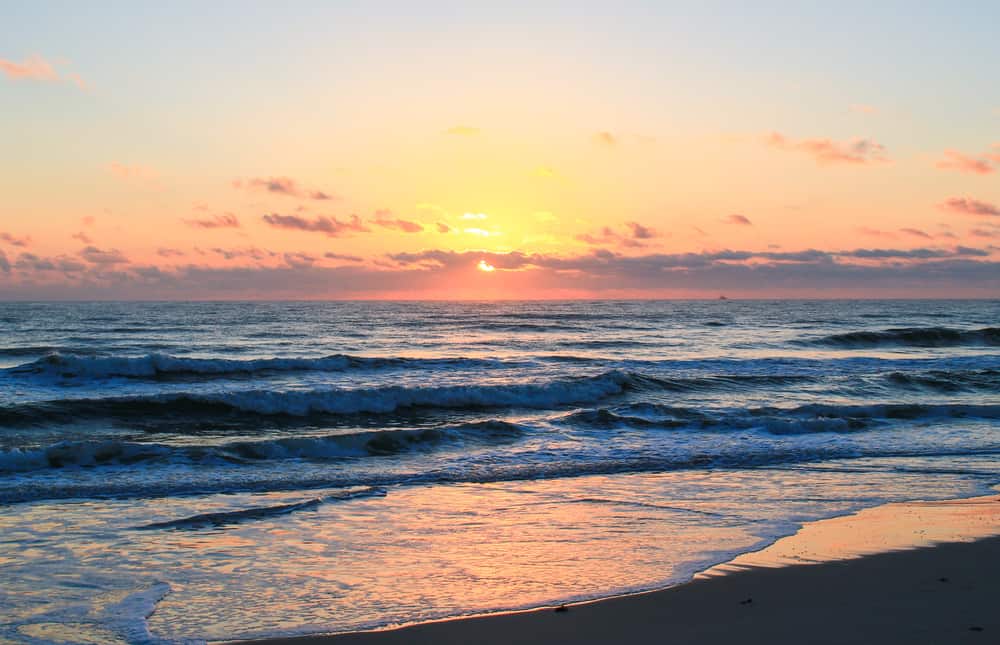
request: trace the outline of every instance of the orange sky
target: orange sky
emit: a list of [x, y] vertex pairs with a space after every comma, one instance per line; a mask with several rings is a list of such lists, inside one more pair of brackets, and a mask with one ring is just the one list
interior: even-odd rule
[[[70, 12], [50, 21], [31, 8], [18, 9], [0, 30], [0, 102], [6, 114], [0, 126], [0, 298], [415, 298], [825, 296], [1000, 296], [1000, 95], [989, 59], [1000, 59], [997, 40], [981, 40], [979, 21], [960, 14], [937, 43], [924, 38], [935, 16], [918, 13], [886, 41], [858, 47], [831, 39], [827, 17], [806, 9], [774, 16], [627, 7], [619, 13], [547, 8], [534, 13], [433, 8], [383, 24], [374, 9], [314, 7], [280, 25], [266, 6], [253, 6], [233, 29], [215, 32], [229, 17], [217, 8], [193, 20], [195, 6], [178, 5], [149, 18], [119, 10], [111, 21]], [[90, 23], [95, 36], [84, 39], [69, 28], [78, 21]], [[712, 43], [691, 39], [692, 28], [714, 34]]]

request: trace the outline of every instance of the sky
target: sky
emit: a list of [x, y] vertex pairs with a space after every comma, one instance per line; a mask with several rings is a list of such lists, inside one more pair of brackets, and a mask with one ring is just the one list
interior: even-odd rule
[[1000, 3], [862, 3], [692, 3], [187, 2], [0, 2], [0, 299], [369, 299], [832, 297], [1000, 297]]

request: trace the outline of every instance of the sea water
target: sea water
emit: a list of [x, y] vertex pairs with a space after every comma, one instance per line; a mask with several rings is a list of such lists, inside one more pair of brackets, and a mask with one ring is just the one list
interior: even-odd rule
[[705, 568], [794, 532], [802, 523], [892, 501], [974, 496], [1000, 481], [1000, 301], [723, 301], [229, 303], [0, 303], [0, 642], [177, 642], [352, 630], [604, 596], [680, 583]]

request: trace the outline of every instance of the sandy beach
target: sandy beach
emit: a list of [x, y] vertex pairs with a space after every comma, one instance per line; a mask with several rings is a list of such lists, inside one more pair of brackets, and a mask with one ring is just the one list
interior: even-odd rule
[[962, 500], [890, 504], [846, 516], [807, 524], [796, 534], [780, 540], [762, 551], [744, 555], [700, 574], [692, 582], [664, 590], [554, 608], [420, 624], [390, 630], [256, 641], [260, 645], [328, 643], [386, 645], [398, 643], [608, 643], [612, 642], [727, 643], [977, 643], [996, 642], [1000, 634], [1000, 614], [995, 610], [1000, 584], [1000, 495]]

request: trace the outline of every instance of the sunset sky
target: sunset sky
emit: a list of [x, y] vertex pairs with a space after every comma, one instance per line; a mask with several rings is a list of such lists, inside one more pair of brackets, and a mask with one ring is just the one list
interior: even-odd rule
[[1000, 9], [999, 3], [769, 3], [750, 9], [736, 3], [431, 3], [248, 3], [6, 2], [0, 26], [0, 299], [394, 298], [1000, 296]]

